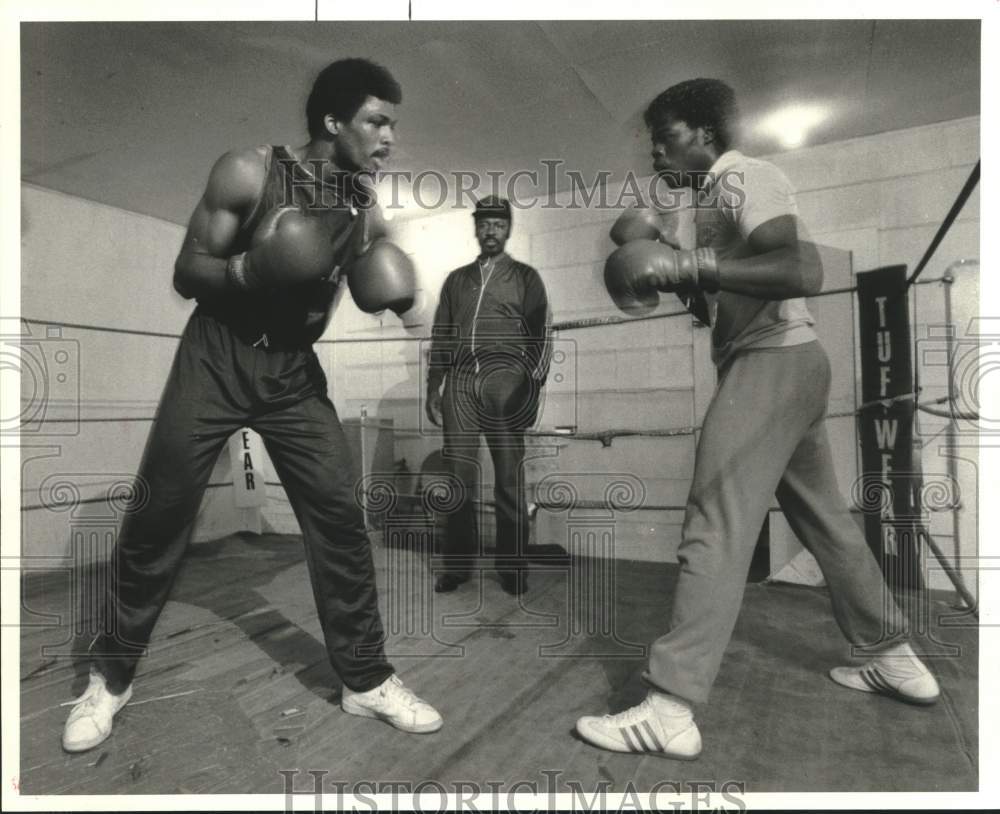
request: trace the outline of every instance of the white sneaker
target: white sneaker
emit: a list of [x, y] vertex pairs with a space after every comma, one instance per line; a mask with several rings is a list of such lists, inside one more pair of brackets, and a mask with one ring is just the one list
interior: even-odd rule
[[69, 752], [82, 752], [93, 748], [103, 742], [111, 733], [113, 719], [116, 713], [126, 705], [132, 696], [131, 683], [121, 695], [112, 694], [107, 687], [104, 676], [95, 670], [91, 670], [89, 684], [83, 695], [78, 698], [66, 722], [62, 738], [62, 748]]
[[633, 753], [647, 753], [675, 759], [692, 760], [698, 757], [702, 747], [701, 736], [690, 709], [678, 702], [669, 700], [669, 696], [651, 692], [642, 703], [616, 715], [594, 716], [584, 716], [577, 721], [576, 728], [579, 735], [591, 744], [610, 751]]
[[381, 719], [400, 730], [412, 733], [430, 733], [439, 730], [443, 724], [442, 716], [431, 706], [405, 687], [398, 676], [394, 674], [376, 688], [365, 692], [355, 692], [344, 686], [342, 696], [342, 710], [350, 714]]
[[878, 655], [863, 665], [831, 668], [829, 675], [834, 681], [843, 686], [863, 692], [883, 694], [911, 704], [928, 705], [935, 703], [940, 694], [940, 688], [935, 678], [915, 654], [907, 643]]

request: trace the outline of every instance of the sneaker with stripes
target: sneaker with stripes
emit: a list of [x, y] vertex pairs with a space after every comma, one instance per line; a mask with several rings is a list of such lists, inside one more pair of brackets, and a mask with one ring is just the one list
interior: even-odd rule
[[882, 694], [910, 704], [927, 705], [935, 703], [941, 693], [937, 681], [908, 645], [904, 645], [877, 656], [861, 666], [836, 667], [830, 670], [830, 677], [840, 685], [863, 692]]
[[700, 753], [702, 744], [700, 733], [689, 709], [680, 708], [680, 714], [667, 714], [655, 704], [652, 693], [644, 701], [636, 706], [615, 715], [595, 716], [583, 716], [577, 721], [576, 730], [582, 738], [593, 745], [612, 751], [631, 753], [645, 753], [682, 760], [694, 760]]

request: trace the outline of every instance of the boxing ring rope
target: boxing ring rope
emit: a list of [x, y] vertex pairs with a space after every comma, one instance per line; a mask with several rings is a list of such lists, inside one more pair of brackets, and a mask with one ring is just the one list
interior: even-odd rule
[[[550, 330], [557, 331], [576, 330], [599, 327], [603, 327], [691, 315], [688, 310], [684, 309], [636, 317], [624, 317], [616, 315], [553, 322]], [[83, 330], [151, 337], [180, 339], [182, 334], [176, 333], [149, 331], [139, 329], [117, 328], [91, 324], [77, 323], [21, 316], [21, 321], [32, 324], [58, 326]], [[320, 339], [314, 344], [323, 345], [379, 343], [394, 342], [420, 342], [429, 341], [432, 337], [424, 336], [403, 335], [384, 337], [342, 337], [327, 339]], [[856, 285], [823, 290], [809, 299], [856, 292]], [[954, 279], [944, 276], [913, 281], [913, 285], [927, 285], [937, 283], [951, 283]]]
[[[691, 316], [687, 308], [676, 311], [670, 311], [638, 317], [623, 317], [616, 315], [565, 320], [561, 322], [553, 322], [551, 327], [553, 331], [574, 331], [586, 328], [602, 328], [614, 325], [624, 325], [636, 322], [645, 322], [656, 319]], [[20, 321], [35, 325], [57, 325], [64, 328], [75, 328], [82, 331], [98, 331], [102, 333], [112, 333], [156, 337], [163, 339], [181, 339], [181, 334], [161, 331], [146, 331], [135, 328], [112, 328], [102, 325], [91, 325], [84, 323], [22, 316]], [[375, 342], [429, 342], [430, 336], [346, 336], [333, 339], [318, 339], [315, 344], [320, 345], [358, 345]], [[850, 294], [858, 290], [856, 286], [845, 286], [841, 288], [828, 288], [809, 298], [828, 297], [837, 294]], [[934, 283], [949, 283], [954, 280], [944, 275], [926, 280], [916, 280], [913, 285], [930, 285]]]
[[[532, 437], [556, 437], [574, 440], [588, 440], [601, 441], [604, 447], [610, 447], [613, 439], [619, 437], [675, 437], [696, 434], [701, 428], [700, 424], [682, 427], [658, 430], [620, 429], [596, 432], [573, 433], [543, 430], [535, 431], [528, 430], [525, 434]], [[911, 392], [893, 397], [865, 402], [853, 410], [829, 413], [824, 417], [827, 419], [857, 417], [864, 410], [877, 406], [888, 406], [895, 403], [914, 399], [919, 393]], [[950, 402], [950, 397], [942, 397], [930, 401], [917, 403], [915, 409], [940, 417], [954, 417], [964, 420], [978, 421], [978, 414], [963, 412], [948, 412], [934, 409], [934, 405]]]
[[941, 224], [931, 242], [909, 278], [906, 285], [907, 289], [915, 283], [974, 190], [980, 180], [981, 160], [977, 162]]
[[[954, 281], [953, 270], [967, 261], [959, 261], [950, 265], [941, 277], [925, 280], [918, 279], [977, 185], [980, 177], [980, 162], [977, 162], [921, 259], [908, 279], [901, 293], [908, 293], [911, 286], [938, 283], [945, 283], [946, 323], [951, 324], [950, 286]], [[978, 413], [956, 411], [954, 387], [950, 373], [948, 379], [948, 396], [927, 402], [915, 403], [919, 393], [918, 368], [914, 365], [914, 391], [900, 396], [865, 403], [850, 411], [828, 414], [826, 418], [855, 417], [870, 407], [914, 399], [914, 410], [949, 419], [948, 434], [953, 444], [956, 421], [961, 420], [978, 420]], [[525, 434], [534, 437], [556, 437], [575, 440], [598, 440], [607, 449], [615, 437], [675, 437], [694, 434], [701, 428], [693, 426], [656, 430], [619, 429], [602, 432], [574, 433], [547, 431], [529, 431]], [[569, 320], [552, 324], [551, 331], [577, 330], [689, 315], [689, 311], [684, 309], [637, 317], [621, 317], [617, 315]], [[91, 325], [21, 317], [27, 323], [150, 337], [179, 339], [181, 334]], [[929, 548], [972, 613], [977, 616], [977, 603], [965, 585], [960, 573], [949, 563], [941, 549], [927, 532], [925, 536]], [[316, 344], [358, 344], [376, 342], [424, 342], [428, 337], [404, 335], [396, 337], [365, 337], [319, 340]], [[539, 509], [590, 508], [608, 508], [607, 501], [578, 501], [569, 506], [544, 502], [534, 503], [532, 517]], [[55, 422], [99, 423], [153, 421], [154, 417], [92, 418], [79, 417], [74, 419], [48, 419]], [[820, 291], [815, 298], [856, 292], [856, 285]], [[951, 507], [953, 519], [954, 539], [958, 545], [957, 503]], [[952, 344], [949, 332], [947, 352], [950, 372], [953, 361]], [[954, 475], [955, 462], [949, 455], [949, 474]], [[674, 507], [643, 506], [638, 508], [669, 510]], [[948, 410], [934, 409], [940, 404], [948, 404]]]
[[[109, 497], [105, 496], [100, 497], [80, 498], [73, 498], [73, 506], [86, 505], [91, 505], [101, 503], [107, 503]], [[51, 504], [41, 503], [37, 504], [22, 505], [19, 510], [22, 512], [44, 510], [48, 510], [52, 508]], [[222, 483], [210, 483], [205, 486], [206, 490], [227, 487], [233, 485], [227, 481]]]
[[93, 331], [151, 337], [180, 339], [182, 334], [176, 333], [160, 332], [137, 329], [120, 328], [104, 326], [34, 318], [22, 316], [18, 318], [25, 323], [43, 325], [48, 325]]
[[[692, 435], [700, 430], [700, 425], [658, 429], [642, 429], [620, 428], [602, 431], [572, 432], [553, 430], [528, 430], [526, 436], [541, 438], [550, 437], [587, 441], [598, 441], [607, 449], [615, 438], [632, 437], [670, 438]], [[550, 327], [554, 331], [576, 330], [691, 315], [685, 309], [632, 318], [615, 315], [556, 322]], [[32, 324], [57, 326], [85, 330], [159, 338], [180, 339], [180, 334], [124, 328], [111, 328], [98, 325], [21, 317], [22, 321]], [[950, 392], [949, 396], [915, 404], [915, 408], [930, 415], [958, 420], [977, 421], [979, 414], [955, 410], [955, 393]], [[79, 416], [72, 418], [45, 418], [50, 423], [107, 423], [152, 422], [156, 418], [151, 416], [94, 417]], [[345, 344], [408, 341], [427, 341], [429, 337], [400, 336], [396, 337], [366, 337], [319, 340], [316, 344]], [[827, 419], [855, 417], [864, 409], [917, 397], [920, 392], [912, 392], [894, 398], [861, 404], [853, 410], [829, 413]], [[951, 284], [955, 281], [952, 270], [969, 262], [961, 259], [950, 266], [942, 276], [918, 280], [911, 276], [909, 285]], [[814, 297], [822, 297], [856, 292], [856, 285], [823, 290]], [[417, 428], [398, 427], [395, 431], [401, 434], [424, 434]], [[950, 289], [946, 289], [946, 309], [950, 313]], [[950, 405], [947, 409], [935, 409], [944, 404]], [[949, 376], [949, 390], [954, 389]]]
[[[613, 316], [570, 320], [554, 323], [551, 327], [553, 331], [574, 330], [652, 320], [668, 318], [679, 316], [690, 316], [690, 311], [685, 310], [658, 313], [639, 317], [629, 317]], [[857, 292], [857, 286], [846, 286], [837, 288], [826, 289], [806, 299], [813, 299], [829, 296]], [[939, 277], [915, 281], [911, 284], [920, 285], [925, 285], [943, 282], [948, 283], [954, 281], [943, 275]]]
[[[558, 438], [577, 441], [599, 441], [604, 448], [610, 448], [615, 438], [632, 437], [667, 438], [690, 436], [701, 430], [699, 425], [658, 429], [639, 429], [621, 428], [602, 431], [574, 432], [551, 430], [528, 430], [524, 435], [536, 438]], [[554, 331], [576, 330], [691, 315], [685, 309], [632, 318], [615, 315], [556, 322], [550, 327]], [[956, 410], [953, 382], [948, 376], [949, 396], [914, 404], [916, 410], [938, 417], [951, 418], [950, 430], [956, 420], [977, 421], [979, 417], [977, 413]], [[85, 330], [159, 338], [180, 339], [180, 334], [136, 329], [114, 328], [89, 324], [21, 317], [25, 323], [56, 326]], [[894, 397], [866, 402], [852, 410], [828, 413], [826, 419], [857, 417], [865, 410], [875, 406], [888, 406], [893, 403], [917, 399], [919, 390]], [[81, 423], [153, 422], [154, 416], [92, 417], [46, 418], [51, 423]], [[318, 344], [347, 344], [404, 341], [426, 341], [429, 337], [407, 335], [398, 337], [366, 337], [319, 340]], [[929, 546], [964, 600], [974, 607], [969, 600], [970, 594], [951, 565], [944, 560], [942, 551], [928, 536]], [[910, 277], [906, 286], [943, 283], [949, 287], [954, 281], [953, 270], [971, 261], [960, 260], [950, 265], [942, 276], [928, 279], [916, 279], [916, 274]], [[856, 285], [822, 290], [815, 297], [855, 293]], [[539, 510], [560, 510], [568, 507], [561, 504], [542, 503], [534, 503], [532, 515]], [[574, 505], [579, 508], [608, 508], [602, 501], [583, 501]], [[399, 434], [424, 435], [421, 429], [400, 427], [393, 430]], [[680, 510], [684, 507], [642, 505], [642, 510]], [[950, 322], [950, 288], [946, 288], [946, 318]], [[23, 511], [42, 507], [24, 506]], [[209, 484], [214, 488], [226, 484]], [[952, 355], [949, 347], [948, 357], [950, 363]], [[944, 404], [949, 406], [945, 409], [937, 409]]]

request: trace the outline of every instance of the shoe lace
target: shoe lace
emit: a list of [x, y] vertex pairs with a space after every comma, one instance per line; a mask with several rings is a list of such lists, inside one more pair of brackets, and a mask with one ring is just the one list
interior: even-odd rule
[[91, 682], [83, 694], [76, 699], [71, 710], [78, 715], [89, 714], [97, 709], [101, 686], [96, 682]]
[[648, 698], [637, 705], [617, 714], [604, 716], [608, 723], [618, 726], [628, 726], [639, 722], [649, 717], [652, 713]]
[[420, 699], [409, 689], [403, 685], [402, 681], [396, 675], [392, 675], [385, 686], [385, 696], [387, 700], [392, 700], [408, 708], [414, 708], [422, 703]]

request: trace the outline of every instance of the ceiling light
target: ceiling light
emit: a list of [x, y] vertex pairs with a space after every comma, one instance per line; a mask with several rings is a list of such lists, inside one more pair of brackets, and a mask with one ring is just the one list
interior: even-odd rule
[[784, 148], [791, 149], [802, 146], [807, 140], [810, 130], [828, 118], [831, 113], [829, 107], [821, 105], [793, 104], [781, 108], [767, 115], [761, 119], [756, 129], [777, 139]]

